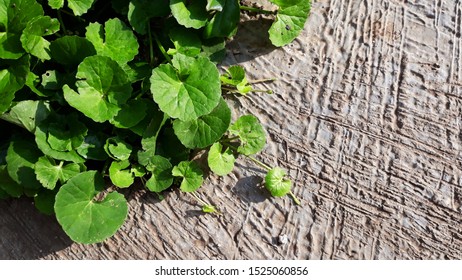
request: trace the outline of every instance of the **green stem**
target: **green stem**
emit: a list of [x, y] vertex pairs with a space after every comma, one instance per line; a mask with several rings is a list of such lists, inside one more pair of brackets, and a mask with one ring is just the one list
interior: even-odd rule
[[62, 19], [61, 12], [61, 10], [58, 10], [57, 13], [58, 19], [61, 27], [64, 34], [65, 36], [67, 33], [67, 31], [65, 27], [64, 23]]
[[[165, 49], [162, 45], [156, 33], [152, 33], [152, 35], [154, 38], [159, 49], [168, 62], [171, 63], [172, 61], [170, 57], [167, 53]], [[151, 32], [149, 30], [151, 29], [148, 29], [149, 33], [150, 40], [151, 42]]]
[[150, 23], [148, 20], [148, 32], [149, 44], [149, 48], [150, 62], [149, 62], [151, 66], [153, 65], [154, 61], [154, 53], [152, 39], [152, 35]]
[[[252, 161], [261, 167], [267, 170], [268, 171], [270, 171], [272, 168], [259, 160], [253, 157], [248, 155], [244, 155], [244, 156]], [[226, 143], [224, 143], [222, 142], [223, 145], [227, 147], [236, 152], [238, 152], [237, 148]]]
[[301, 205], [300, 201], [298, 199], [292, 192], [291, 190], [289, 193], [289, 194], [297, 205]]
[[267, 82], [272, 82], [278, 80], [275, 78], [266, 78], [266, 79], [250, 80], [247, 82], [250, 84], [262, 83]]
[[277, 12], [266, 10], [265, 10], [258, 8], [246, 6], [240, 5], [240, 10], [244, 10], [252, 12], [260, 13], [265, 14], [274, 14]]
[[204, 205], [208, 205], [208, 204], [198, 197], [195, 193], [196, 192], [187, 192], [193, 197], [200, 203], [204, 206]]

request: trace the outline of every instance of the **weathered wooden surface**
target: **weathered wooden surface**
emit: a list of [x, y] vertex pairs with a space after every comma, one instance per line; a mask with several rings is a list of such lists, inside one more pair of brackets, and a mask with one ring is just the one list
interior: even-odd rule
[[227, 178], [210, 177], [200, 193], [203, 198], [219, 206], [224, 215], [219, 218], [200, 214], [194, 201], [186, 195], [171, 191], [161, 203], [154, 195], [135, 192], [127, 194], [130, 199], [130, 216], [123, 228], [112, 238], [103, 244], [87, 246], [74, 244], [64, 236], [54, 220], [37, 214], [27, 200], [0, 202], [0, 258], [91, 259], [405, 259], [462, 259], [462, 67], [462, 2], [450, 0], [431, 1], [371, 0], [364, 1], [322, 0], [314, 2], [311, 16], [301, 37], [285, 48], [275, 50], [269, 47], [264, 33], [254, 21], [244, 23], [237, 37], [242, 40], [232, 42], [227, 64], [241, 63], [257, 78], [276, 77], [279, 81], [264, 86], [277, 90], [273, 95], [252, 94], [246, 97], [227, 100], [239, 112], [256, 114], [264, 123], [269, 135], [268, 146], [260, 158], [270, 164], [277, 164], [289, 170], [290, 176], [295, 180], [294, 193], [302, 199], [302, 207], [295, 206], [290, 198], [272, 199], [260, 186], [262, 172], [244, 159], [238, 161], [239, 168]]

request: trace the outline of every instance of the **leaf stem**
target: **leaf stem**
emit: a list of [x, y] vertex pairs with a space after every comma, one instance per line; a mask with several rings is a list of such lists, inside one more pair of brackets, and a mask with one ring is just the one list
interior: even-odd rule
[[[253, 157], [248, 155], [242, 154], [243, 155], [247, 158], [249, 159], [261, 167], [268, 171], [269, 171], [273, 168], [268, 165], [267, 165], [261, 161]], [[237, 149], [233, 146], [230, 145], [225, 142], [222, 142], [223, 145], [240, 154]]]
[[262, 9], [258, 8], [252, 7], [241, 5], [239, 6], [241, 11], [242, 10], [253, 12], [264, 14], [276, 14], [276, 12]]
[[[150, 44], [152, 47], [152, 41], [151, 36], [154, 37], [154, 38], [159, 49], [168, 62], [171, 63], [172, 61], [170, 57], [167, 53], [165, 49], [161, 43], [156, 33], [152, 33], [150, 27], [148, 29]], [[153, 54], [152, 53], [151, 56], [151, 60], [153, 56]]]
[[150, 60], [149, 62], [151, 66], [153, 65], [154, 61], [154, 55], [152, 39], [152, 35], [151, 28], [149, 20], [147, 24], [148, 30], [149, 46], [149, 50]]
[[294, 200], [295, 204], [300, 205], [301, 205], [301, 203], [298, 199], [292, 192], [291, 190], [289, 193], [289, 194], [292, 198]]
[[267, 82], [272, 82], [278, 80], [275, 78], [264, 78], [266, 79], [250, 80], [247, 82], [250, 84], [262, 83]]
[[61, 10], [58, 10], [57, 13], [58, 19], [60, 23], [60, 25], [62, 28], [62, 30], [65, 36], [67, 33], [67, 31], [65, 27], [64, 23], [62, 19], [61, 12]]

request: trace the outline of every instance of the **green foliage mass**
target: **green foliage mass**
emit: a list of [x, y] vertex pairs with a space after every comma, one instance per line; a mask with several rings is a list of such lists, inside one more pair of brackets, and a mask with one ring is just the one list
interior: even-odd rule
[[[203, 201], [196, 194], [209, 170], [222, 177], [232, 171], [237, 157], [244, 156], [266, 170], [265, 186], [273, 196], [291, 195], [298, 204], [291, 191], [291, 182], [282, 168], [268, 166], [251, 156], [263, 150], [266, 142], [264, 127], [253, 114], [237, 117], [235, 121], [225, 98], [227, 93], [247, 94], [257, 91], [247, 79], [243, 66], [231, 66], [221, 75], [217, 64], [224, 57], [226, 41], [237, 33], [241, 12], [259, 12], [273, 15], [274, 22], [268, 33], [274, 45], [283, 46], [295, 39], [304, 27], [310, 8], [310, 0], [273, 0], [274, 12], [241, 6], [238, 0], [157, 0], [114, 0], [108, 1], [86, 0], [0, 0], [0, 127], [4, 132], [0, 139], [0, 199], [30, 196], [40, 212], [54, 215], [71, 239], [80, 243], [98, 243], [113, 235], [123, 225], [128, 209], [127, 200], [116, 190], [131, 187], [138, 179], [147, 190], [159, 195], [173, 186], [197, 199], [204, 212], [218, 214], [217, 208]], [[205, 163], [193, 159], [200, 151], [205, 151]]]

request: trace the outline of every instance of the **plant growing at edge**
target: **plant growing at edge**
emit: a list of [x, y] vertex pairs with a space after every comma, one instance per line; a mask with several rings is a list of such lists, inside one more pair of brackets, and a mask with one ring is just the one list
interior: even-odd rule
[[[204, 174], [197, 162], [190, 159], [194, 151], [207, 150], [207, 165], [217, 175], [223, 176], [232, 171], [237, 156], [243, 155], [266, 170], [265, 185], [273, 197], [289, 195], [299, 204], [291, 189], [291, 183], [283, 169], [266, 165], [252, 156], [263, 149], [266, 142], [264, 129], [255, 116], [245, 115], [232, 122], [230, 109], [223, 96], [224, 92], [245, 95], [256, 90], [248, 80], [242, 67], [233, 65], [221, 75], [216, 65], [224, 56], [226, 40], [236, 33], [242, 10], [274, 15], [275, 20], [268, 33], [273, 45], [282, 46], [291, 42], [302, 30], [310, 10], [310, 0], [270, 0], [275, 6], [274, 12], [241, 5], [238, 0], [200, 0], [196, 1], [174, 0], [114, 0], [110, 1], [76, 0], [0, 0], [0, 129], [7, 132], [0, 139], [0, 198], [27, 196], [33, 198], [38, 209], [47, 214], [55, 213], [59, 223], [72, 240], [82, 243], [98, 243], [114, 234], [122, 225], [127, 215], [128, 207], [124, 195], [112, 190], [130, 187], [138, 177], [148, 190], [159, 194], [174, 185], [195, 198], [206, 213], [219, 213], [215, 207], [202, 200], [196, 192], [203, 182]], [[108, 188], [106, 178], [110, 179], [112, 186]]]

